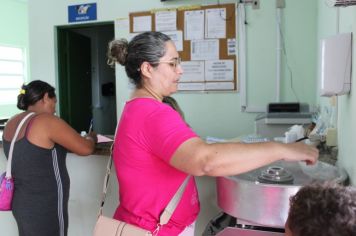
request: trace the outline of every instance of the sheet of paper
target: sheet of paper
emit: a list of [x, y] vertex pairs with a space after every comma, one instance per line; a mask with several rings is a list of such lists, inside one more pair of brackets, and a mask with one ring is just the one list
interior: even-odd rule
[[208, 81], [205, 85], [205, 89], [208, 90], [230, 90], [234, 89], [234, 83], [232, 82], [214, 82], [214, 83], [212, 82], [208, 83]]
[[205, 12], [205, 28], [206, 26], [205, 33], [205, 38], [226, 38], [226, 9], [224, 8], [219, 8], [215, 9], [206, 9]]
[[205, 83], [179, 83], [178, 86], [178, 90], [181, 91], [204, 91], [205, 89]]
[[177, 29], [177, 12], [175, 11], [159, 11], [155, 13], [155, 27], [156, 31], [173, 31]]
[[116, 19], [115, 23], [117, 31], [122, 32], [129, 32], [129, 19], [127, 18], [118, 18], [120, 19]]
[[227, 39], [227, 55], [236, 55], [236, 39], [234, 38], [229, 38], [231, 39]]
[[206, 61], [205, 64], [205, 80], [208, 81], [233, 81], [234, 79], [234, 61], [232, 60], [215, 60], [213, 61]]
[[101, 143], [106, 142], [110, 142], [114, 141], [114, 140], [103, 135], [97, 134], [97, 137], [98, 141], [96, 142]]
[[199, 81], [203, 82], [204, 80], [204, 61], [185, 61], [181, 62], [181, 64], [182, 67], [184, 72], [180, 78], [179, 82], [199, 82]]
[[219, 59], [219, 40], [217, 39], [211, 39], [207, 40], [192, 40], [191, 43], [191, 60], [215, 60]]
[[151, 16], [138, 16], [133, 18], [133, 32], [141, 32], [152, 31], [152, 24]]
[[183, 51], [183, 32], [181, 31], [164, 31], [166, 32], [162, 32], [164, 33], [170, 37], [171, 39], [175, 44], [177, 51]]
[[204, 38], [204, 10], [197, 10], [193, 11], [185, 11], [184, 14], [184, 30], [185, 28], [184, 36], [185, 40], [202, 39]]

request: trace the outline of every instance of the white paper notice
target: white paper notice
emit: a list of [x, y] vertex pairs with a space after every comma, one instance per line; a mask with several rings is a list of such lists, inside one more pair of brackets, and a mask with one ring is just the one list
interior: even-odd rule
[[205, 86], [206, 90], [230, 90], [234, 89], [234, 83], [232, 82], [217, 82], [213, 83], [209, 82], [211, 83], [206, 83]]
[[175, 44], [177, 51], [183, 51], [183, 35], [182, 31], [165, 31], [167, 32], [162, 32], [164, 33], [170, 37], [171, 39]]
[[205, 80], [208, 81], [233, 81], [234, 79], [234, 61], [232, 60], [216, 60], [214, 61], [206, 61], [205, 64]]
[[212, 39], [208, 40], [192, 40], [191, 43], [191, 60], [215, 60], [219, 58], [219, 40], [217, 39]]
[[204, 91], [205, 89], [205, 83], [179, 83], [178, 86], [178, 90], [181, 91]]
[[184, 14], [184, 28], [185, 30], [184, 35], [184, 40], [203, 39], [204, 37], [204, 10], [197, 10], [195, 11], [185, 11]]
[[173, 31], [177, 29], [177, 12], [175, 11], [160, 11], [155, 13], [155, 27], [156, 31]]
[[224, 8], [221, 8], [217, 9], [207, 9], [205, 13], [206, 18], [206, 22], [205, 27], [206, 25], [205, 36], [207, 38], [226, 38], [226, 9]]
[[133, 32], [143, 32], [152, 31], [152, 24], [151, 16], [141, 16], [137, 17], [134, 17], [133, 20]]
[[117, 19], [115, 23], [116, 25], [116, 29], [120, 32], [129, 32], [129, 19], [127, 18], [119, 18], [121, 19]]
[[204, 61], [185, 61], [180, 63], [184, 72], [179, 81], [182, 82], [203, 82], [204, 80]]
[[230, 38], [232, 39], [227, 39], [227, 55], [236, 55], [236, 39], [234, 38]]

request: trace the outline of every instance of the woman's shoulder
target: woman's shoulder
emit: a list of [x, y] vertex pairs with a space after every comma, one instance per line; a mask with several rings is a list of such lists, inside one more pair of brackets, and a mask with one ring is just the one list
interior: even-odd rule
[[[30, 116], [30, 120], [31, 119], [37, 118], [35, 119], [50, 120], [54, 120], [59, 119], [59, 118], [52, 114], [46, 113], [38, 113], [32, 112], [32, 114], [32, 118]], [[23, 112], [16, 114], [9, 119], [6, 124], [17, 123], [24, 118], [27, 114], [31, 113], [26, 111], [24, 112]]]
[[[4, 131], [4, 135], [5, 139], [10, 140], [21, 122], [22, 121], [24, 120], [27, 115], [31, 114], [31, 116], [27, 118], [27, 119], [24, 124], [23, 122], [22, 130], [28, 129], [26, 128], [30, 126], [31, 126], [32, 128], [33, 124], [37, 124], [34, 126], [43, 126], [48, 124], [51, 118], [45, 115], [34, 113], [28, 112], [30, 111], [26, 111], [17, 114], [11, 117], [7, 122]], [[45, 127], [41, 129], [45, 130]]]
[[35, 115], [36, 119], [49, 120], [56, 120], [61, 119], [53, 114], [47, 113], [38, 113], [36, 114]]
[[18, 113], [12, 116], [6, 123], [5, 130], [6, 128], [7, 127], [12, 127], [12, 128], [17, 126], [22, 119], [29, 113], [25, 111], [25, 112]]
[[140, 113], [148, 113], [161, 111], [167, 109], [167, 106], [161, 102], [153, 99], [151, 98], [135, 98], [128, 101], [125, 106], [126, 110], [128, 110], [131, 112], [136, 111]]
[[43, 127], [54, 127], [52, 126], [63, 122], [60, 118], [53, 114], [45, 113], [35, 113], [32, 119], [32, 126]]
[[156, 104], [156, 105], [160, 103], [160, 102], [150, 97], [135, 97], [131, 99], [126, 102], [126, 105], [131, 105], [148, 104], [152, 104], [152, 105]]

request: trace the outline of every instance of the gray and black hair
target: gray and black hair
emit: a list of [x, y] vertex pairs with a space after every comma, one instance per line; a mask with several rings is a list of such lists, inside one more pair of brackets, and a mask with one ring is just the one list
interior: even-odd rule
[[356, 236], [356, 187], [347, 187], [331, 182], [326, 182], [324, 183], [315, 183], [303, 187], [298, 191], [296, 195], [290, 198], [290, 207], [287, 224], [293, 236], [313, 236], [317, 235], [330, 236]]
[[168, 36], [160, 32], [145, 32], [137, 35], [129, 42], [125, 39], [120, 39], [111, 41], [108, 46], [108, 65], [114, 67], [116, 62], [124, 66], [125, 66], [126, 74], [131, 80], [138, 88], [142, 86], [141, 75], [140, 67], [143, 62], [147, 62], [154, 66], [158, 66], [154, 63], [156, 63], [165, 55], [166, 51], [166, 42], [171, 40]]

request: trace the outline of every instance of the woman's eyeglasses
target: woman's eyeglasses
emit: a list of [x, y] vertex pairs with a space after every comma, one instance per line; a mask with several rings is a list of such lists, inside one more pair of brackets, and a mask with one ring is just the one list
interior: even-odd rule
[[172, 60], [168, 61], [161, 61], [153, 63], [151, 63], [149, 64], [155, 65], [163, 63], [168, 64], [174, 69], [176, 69], [179, 64], [180, 66], [181, 62], [181, 58], [177, 57], [179, 58], [173, 58]]

